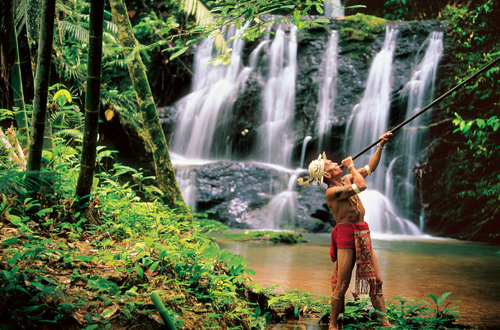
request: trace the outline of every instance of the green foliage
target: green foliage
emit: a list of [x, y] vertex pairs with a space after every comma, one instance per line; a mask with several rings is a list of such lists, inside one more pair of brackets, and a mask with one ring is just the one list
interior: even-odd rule
[[[437, 230], [446, 233], [452, 227], [457, 235], [478, 240], [491, 240], [498, 231], [496, 222], [500, 211], [498, 207], [498, 196], [500, 192], [500, 172], [497, 165], [500, 160], [498, 143], [500, 136], [498, 119], [500, 112], [498, 101], [500, 94], [500, 68], [493, 67], [440, 104], [446, 111], [446, 115], [453, 124], [446, 128], [446, 133], [439, 132], [440, 137], [436, 142], [446, 144], [445, 138], [454, 140], [453, 147], [446, 150], [447, 160], [439, 173], [432, 173], [432, 187], [427, 188], [432, 195], [431, 201], [424, 201], [430, 205], [429, 213], [438, 218]], [[453, 50], [446, 76], [440, 83], [443, 90], [447, 90], [464, 80], [494, 59], [500, 48], [500, 38], [496, 31], [500, 26], [497, 18], [500, 13], [500, 7], [498, 1], [487, 0], [477, 3], [448, 5], [443, 9], [441, 19], [449, 28], [446, 37], [452, 45]], [[433, 165], [434, 159], [442, 161], [443, 157], [436, 154], [429, 157], [429, 163]], [[436, 153], [440, 153], [442, 148], [433, 146]], [[457, 228], [463, 228], [462, 232], [456, 233]]]

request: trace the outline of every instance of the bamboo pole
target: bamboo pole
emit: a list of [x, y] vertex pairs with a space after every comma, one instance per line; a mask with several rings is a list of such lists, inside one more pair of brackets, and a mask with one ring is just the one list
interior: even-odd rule
[[7, 26], [9, 42], [11, 48], [10, 51], [12, 53], [14, 60], [11, 69], [11, 78], [14, 101], [14, 105], [17, 109], [15, 112], [16, 121], [20, 137], [20, 141], [23, 148], [29, 146], [29, 130], [25, 107], [23, 88], [20, 64], [17, 34], [14, 16], [14, 8], [10, 7], [8, 10], [8, 19]]
[[42, 7], [41, 34], [40, 35], [35, 84], [35, 93], [32, 118], [31, 137], [29, 148], [27, 167], [28, 171], [39, 171], [41, 168], [41, 163], [46, 114], [47, 106], [48, 90], [50, 79], [50, 71], [52, 51], [52, 46], [54, 26], [55, 6], [55, 0], [44, 0]]
[[[85, 118], [83, 136], [83, 145], [81, 159], [81, 166], [77, 183], [75, 194], [81, 198], [90, 194], [93, 183], [95, 169], [98, 127], [100, 104], [101, 76], [102, 54], [103, 23], [104, 17], [104, 0], [93, 0], [91, 3], [89, 29], [89, 45], [87, 75], [87, 85], [85, 101]], [[86, 198], [80, 202], [87, 202], [89, 198]]]
[[160, 314], [168, 330], [177, 330], [176, 326], [170, 318], [167, 310], [159, 296], [156, 292], [151, 293], [151, 298], [156, 307]]

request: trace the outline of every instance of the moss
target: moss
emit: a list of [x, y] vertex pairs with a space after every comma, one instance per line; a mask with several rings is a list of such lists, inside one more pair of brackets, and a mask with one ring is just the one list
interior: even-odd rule
[[358, 14], [351, 16], [346, 17], [344, 20], [344, 26], [347, 28], [351, 28], [356, 30], [360, 30], [366, 33], [376, 34], [380, 34], [384, 31], [387, 20], [377, 17], [369, 15], [366, 15], [359, 13]]
[[283, 243], [287, 243], [292, 244], [297, 243], [308, 242], [301, 235], [293, 232], [285, 232], [263, 231], [247, 231], [239, 233], [226, 233], [224, 236], [225, 239], [232, 241], [255, 241], [262, 242]]
[[366, 54], [370, 54], [372, 49], [371, 46], [372, 42], [375, 41], [379, 34], [383, 32], [385, 29], [386, 20], [378, 17], [359, 13], [355, 15], [346, 17], [343, 21], [343, 27], [339, 32], [341, 43], [341, 47], [344, 54], [354, 60], [358, 60], [364, 58]]

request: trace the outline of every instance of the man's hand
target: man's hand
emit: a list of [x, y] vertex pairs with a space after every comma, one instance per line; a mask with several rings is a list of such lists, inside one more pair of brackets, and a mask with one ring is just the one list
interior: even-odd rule
[[380, 135], [380, 139], [382, 139], [383, 140], [379, 143], [381, 147], [385, 145], [385, 143], [391, 139], [393, 135], [390, 131], [385, 133], [381, 136]]
[[346, 169], [348, 169], [349, 166], [353, 164], [354, 164], [351, 156], [347, 157], [346, 159], [342, 160], [342, 167]]

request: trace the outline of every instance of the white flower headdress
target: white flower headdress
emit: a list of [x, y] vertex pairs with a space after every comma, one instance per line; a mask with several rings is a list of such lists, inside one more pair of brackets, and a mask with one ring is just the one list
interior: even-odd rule
[[323, 189], [323, 176], [325, 169], [325, 165], [326, 155], [324, 151], [322, 154], [320, 154], [317, 160], [313, 160], [309, 165], [309, 174], [310, 178], [301, 178], [297, 180], [299, 185], [304, 186], [309, 186], [311, 181], [316, 180], [317, 184]]

